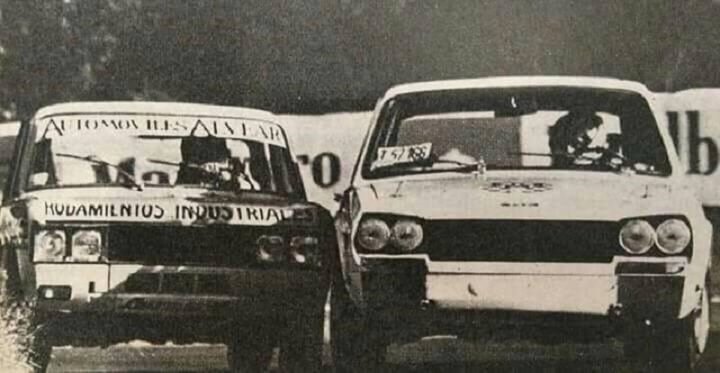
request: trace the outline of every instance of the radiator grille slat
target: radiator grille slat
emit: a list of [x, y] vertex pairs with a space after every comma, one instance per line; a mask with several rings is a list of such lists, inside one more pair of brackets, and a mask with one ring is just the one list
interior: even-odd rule
[[284, 235], [278, 228], [260, 227], [234, 226], [227, 225], [206, 227], [180, 226], [119, 225], [111, 227], [108, 231], [108, 258], [112, 261], [130, 262], [151, 265], [202, 265], [232, 267], [242, 266], [254, 262], [257, 238], [264, 234]]
[[617, 222], [572, 221], [488, 220], [478, 221], [452, 220], [428, 221], [425, 226], [425, 241], [419, 250], [428, 254], [433, 261], [484, 261], [549, 262], [611, 262], [614, 255], [624, 254], [618, 243]]

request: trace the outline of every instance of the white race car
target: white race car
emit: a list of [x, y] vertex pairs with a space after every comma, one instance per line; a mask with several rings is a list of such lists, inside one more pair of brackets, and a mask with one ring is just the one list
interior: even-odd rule
[[32, 120], [21, 125], [0, 214], [0, 247], [6, 294], [32, 316], [30, 359], [37, 372], [44, 372], [50, 363], [53, 346], [104, 346], [140, 339], [159, 344], [204, 342], [226, 344], [229, 369], [234, 372], [265, 371], [272, 358], [274, 346], [280, 348], [279, 368], [289, 371], [319, 371], [322, 357], [324, 310], [330, 283], [328, 264], [336, 251], [331, 212], [308, 200], [283, 128], [273, 114], [256, 109], [187, 103], [133, 102], [81, 102], [58, 104], [40, 109]]
[[332, 296], [332, 332], [334, 357], [342, 370], [365, 370], [382, 361], [388, 344], [440, 333], [477, 338], [507, 339], [528, 338], [542, 342], [574, 340], [585, 342], [619, 337], [630, 360], [686, 370], [694, 367], [705, 347], [709, 331], [709, 276], [712, 228], [684, 174], [652, 93], [639, 83], [603, 78], [575, 77], [504, 77], [416, 83], [394, 87], [379, 101], [348, 190], [344, 193], [336, 220], [340, 249]]

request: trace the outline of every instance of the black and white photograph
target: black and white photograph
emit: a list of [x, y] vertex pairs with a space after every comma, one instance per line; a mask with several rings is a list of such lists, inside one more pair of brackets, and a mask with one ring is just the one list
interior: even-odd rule
[[0, 373], [149, 372], [278, 372], [285, 373], [444, 372], [720, 372], [720, 0], [312, 0], [0, 0]]

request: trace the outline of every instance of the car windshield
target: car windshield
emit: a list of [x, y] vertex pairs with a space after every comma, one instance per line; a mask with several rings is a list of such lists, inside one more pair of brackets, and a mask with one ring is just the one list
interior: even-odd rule
[[521, 88], [454, 90], [405, 94], [388, 101], [381, 111], [364, 160], [362, 170], [364, 177], [373, 178], [404, 174], [438, 172], [456, 172], [501, 169], [521, 170], [536, 169], [617, 172], [623, 171], [653, 175], [669, 175], [670, 167], [665, 147], [650, 109], [642, 96], [633, 92], [603, 89], [556, 87], [529, 87]]
[[147, 115], [74, 114], [53, 116], [36, 119], [36, 133], [29, 182], [29, 189], [92, 185], [121, 185], [141, 189], [145, 186], [199, 186], [207, 189], [267, 192], [279, 194], [293, 194], [301, 191], [300, 180], [288, 150], [285, 135], [277, 124], [265, 121], [245, 118], [225, 118]]

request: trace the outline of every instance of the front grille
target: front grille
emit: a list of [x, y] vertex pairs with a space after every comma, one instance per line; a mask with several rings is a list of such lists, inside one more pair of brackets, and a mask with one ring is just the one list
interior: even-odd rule
[[624, 254], [618, 243], [618, 232], [617, 223], [608, 222], [503, 220], [468, 221], [464, 220], [445, 220], [441, 221], [427, 221], [425, 225], [425, 241], [417, 251], [426, 252], [433, 261], [497, 261], [520, 262], [611, 262], [613, 256]]
[[121, 286], [118, 291], [128, 293], [167, 294], [185, 294], [208, 295], [229, 295], [230, 287], [227, 275], [213, 274], [173, 273], [160, 273], [140, 272], [131, 274]]
[[212, 226], [169, 226], [147, 225], [114, 225], [108, 229], [108, 257], [110, 261], [129, 262], [150, 265], [201, 265], [231, 267], [237, 267], [255, 263], [256, 241], [261, 235], [278, 235], [288, 237], [289, 228], [271, 227], [257, 227], [222, 225]]

